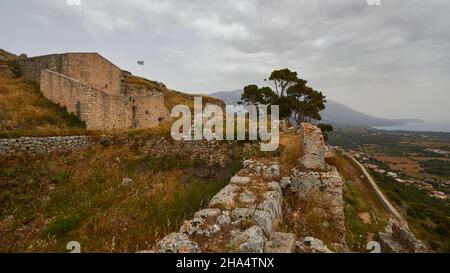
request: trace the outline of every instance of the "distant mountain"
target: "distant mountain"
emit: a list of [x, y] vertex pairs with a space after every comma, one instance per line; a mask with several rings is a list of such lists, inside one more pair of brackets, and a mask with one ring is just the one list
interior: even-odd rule
[[340, 103], [330, 100], [329, 99], [326, 105], [326, 109], [321, 113], [322, 118], [325, 123], [330, 123], [342, 127], [354, 126], [361, 127], [384, 126], [393, 126], [408, 123], [407, 121], [397, 120], [393, 120], [371, 116], [361, 112], [355, 110]]
[[225, 91], [217, 92], [209, 95], [212, 97], [218, 98], [223, 100], [225, 104], [232, 105], [236, 105], [240, 100], [241, 102], [241, 97], [243, 93], [243, 90], [239, 90], [241, 89], [237, 90], [229, 91]]
[[[421, 120], [413, 119], [388, 119], [380, 118], [365, 114], [350, 108], [340, 103], [330, 100], [328, 100], [326, 108], [321, 114], [323, 119], [323, 122], [332, 124], [338, 127], [358, 127], [389, 126], [393, 126], [407, 124], [413, 122], [422, 122]], [[222, 99], [227, 104], [237, 104], [241, 99], [243, 91], [241, 90], [235, 90], [231, 91], [223, 91], [210, 94], [210, 96]]]

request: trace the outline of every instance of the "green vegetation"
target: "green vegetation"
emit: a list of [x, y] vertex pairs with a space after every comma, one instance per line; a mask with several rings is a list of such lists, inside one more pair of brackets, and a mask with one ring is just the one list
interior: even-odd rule
[[420, 164], [423, 166], [427, 173], [440, 176], [443, 177], [449, 177], [450, 175], [450, 161], [440, 160], [426, 160], [424, 161], [420, 161]]
[[327, 124], [321, 123], [317, 125], [321, 130], [324, 138], [327, 142], [329, 139], [329, 135], [332, 131], [333, 133], [334, 128], [331, 124]]
[[279, 105], [280, 114], [280, 118], [285, 119], [293, 116], [298, 124], [307, 121], [311, 121], [312, 119], [321, 120], [320, 112], [325, 109], [325, 96], [320, 92], [306, 85], [307, 81], [299, 78], [297, 72], [286, 69], [275, 70], [271, 73], [269, 80], [275, 89], [275, 91], [270, 87], [262, 87], [260, 88], [256, 85], [251, 85], [244, 87], [244, 92], [242, 96], [243, 103], [250, 104]]
[[329, 139], [329, 143], [334, 146], [339, 146], [348, 149], [361, 149], [371, 154], [381, 154], [387, 156], [410, 156], [431, 157], [442, 156], [426, 149], [432, 148], [445, 150], [449, 146], [450, 140], [450, 133], [428, 132], [424, 138], [424, 133], [418, 132], [387, 132], [374, 130], [360, 129], [339, 129], [330, 134]]
[[65, 235], [72, 230], [78, 227], [80, 223], [80, 218], [78, 217], [57, 217], [56, 219], [52, 221], [48, 227], [44, 230], [43, 235], [44, 237], [55, 236], [60, 237]]
[[374, 240], [375, 236], [386, 227], [389, 216], [389, 214], [385, 209], [366, 181], [361, 178], [362, 173], [349, 161], [338, 152], [335, 158], [327, 162], [336, 167], [345, 180], [344, 200], [345, 204], [344, 208], [346, 231], [346, 238], [347, 244], [351, 250], [359, 252], [367, 252], [366, 246], [368, 242]]
[[371, 175], [374, 177], [378, 184], [385, 193], [395, 204], [406, 212], [408, 223], [419, 239], [424, 240], [434, 251], [446, 252], [450, 251], [450, 205], [448, 199], [446, 201], [431, 197], [424, 191], [420, 190], [413, 186], [405, 185], [397, 182], [391, 178], [371, 171]]
[[[224, 167], [216, 166], [205, 166], [201, 161], [189, 160], [190, 155], [175, 157], [170, 155], [155, 157], [138, 151], [135, 147], [114, 144], [106, 147], [100, 146], [65, 155], [50, 155], [31, 157], [0, 158], [0, 248], [0, 252], [66, 252], [65, 245], [72, 240], [80, 242], [84, 252], [132, 252], [151, 248], [162, 237], [179, 229], [180, 225], [198, 210], [205, 207], [213, 196], [228, 183], [230, 178], [240, 169], [242, 160], [255, 154], [245, 152], [241, 144], [233, 145], [229, 148], [228, 165]], [[123, 178], [130, 178], [134, 181], [130, 187], [122, 185]]]

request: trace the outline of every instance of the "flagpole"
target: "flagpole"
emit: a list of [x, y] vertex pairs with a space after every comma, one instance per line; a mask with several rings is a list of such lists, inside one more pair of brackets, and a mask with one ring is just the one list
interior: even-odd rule
[[142, 65], [142, 77], [145, 77], [145, 61], [138, 61], [137, 63], [138, 65]]

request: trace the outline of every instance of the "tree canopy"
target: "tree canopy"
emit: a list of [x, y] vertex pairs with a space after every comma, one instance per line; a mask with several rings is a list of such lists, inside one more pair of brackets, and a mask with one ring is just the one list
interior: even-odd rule
[[273, 70], [268, 80], [274, 88], [275, 92], [271, 87], [266, 86], [261, 88], [256, 85], [250, 85], [245, 87], [242, 99], [246, 104], [256, 104], [279, 105], [280, 109], [280, 118], [284, 119], [293, 117], [297, 123], [314, 120], [321, 120], [320, 112], [325, 109], [326, 97], [320, 92], [315, 90], [307, 85], [307, 81], [298, 77], [298, 73], [285, 68], [286, 69]]

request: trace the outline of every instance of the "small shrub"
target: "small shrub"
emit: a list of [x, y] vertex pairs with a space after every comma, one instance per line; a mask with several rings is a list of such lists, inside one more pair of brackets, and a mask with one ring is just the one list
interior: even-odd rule
[[15, 176], [15, 170], [11, 168], [6, 168], [2, 170], [2, 175], [6, 177], [10, 178]]
[[67, 180], [69, 176], [68, 175], [68, 174], [64, 172], [59, 172], [61, 173], [58, 173], [51, 177], [51, 181], [57, 183], [63, 182]]
[[72, 230], [76, 229], [80, 224], [80, 220], [79, 217], [75, 216], [70, 216], [72, 217], [58, 217], [44, 230], [43, 234], [45, 237], [54, 236], [60, 237], [65, 235]]

